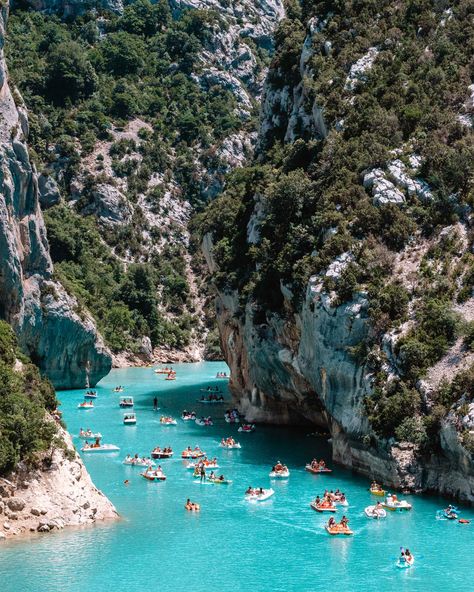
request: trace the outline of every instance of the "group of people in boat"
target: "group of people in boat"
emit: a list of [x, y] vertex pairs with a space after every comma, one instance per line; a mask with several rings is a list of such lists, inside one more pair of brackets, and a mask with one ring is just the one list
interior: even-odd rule
[[197, 423], [198, 422], [202, 425], [208, 426], [212, 426], [213, 424], [212, 417], [210, 416], [206, 417], [202, 416], [199, 420], [196, 419]]
[[83, 447], [85, 449], [101, 448], [100, 438], [96, 438], [94, 443], [90, 443], [86, 440]]
[[313, 459], [310, 464], [311, 469], [316, 470], [324, 470], [327, 468], [324, 460], [321, 460]]
[[216, 378], [229, 378], [229, 377], [226, 372], [219, 372], [216, 374]]
[[85, 430], [81, 427], [79, 432], [79, 436], [83, 438], [85, 437], [88, 438], [93, 438], [95, 434], [94, 433], [90, 428], [87, 428], [87, 430]]
[[133, 406], [133, 398], [131, 397], [125, 397], [121, 399], [119, 405], [122, 407], [128, 407]]
[[224, 447], [232, 447], [237, 445], [237, 443], [234, 439], [233, 437], [229, 437], [225, 438], [222, 438], [221, 441], [221, 446]]
[[116, 386], [113, 390], [113, 392], [123, 392], [124, 388], [122, 385], [120, 385]]
[[414, 558], [409, 549], [405, 549], [401, 548], [401, 554], [399, 560], [400, 564], [408, 563], [408, 564], [412, 565], [414, 561]]
[[152, 451], [152, 454], [172, 454], [173, 452], [171, 447], [164, 447], [163, 450], [160, 446], [156, 446]]
[[252, 488], [250, 485], [245, 492], [245, 495], [254, 495], [258, 496], [260, 495], [264, 495], [265, 492], [263, 488], [262, 487], [258, 488]]
[[175, 420], [170, 416], [161, 416], [160, 419], [160, 423], [163, 424], [174, 424], [175, 422]]
[[85, 394], [85, 397], [93, 397], [93, 398], [97, 397], [97, 391], [89, 390], [87, 390]]
[[193, 420], [193, 422], [196, 418], [196, 413], [195, 411], [189, 412], [187, 410], [183, 410], [181, 417], [184, 420]]
[[144, 464], [153, 465], [153, 461], [149, 458], [144, 456], [140, 458], [138, 454], [135, 454], [133, 457], [129, 454], [126, 455], [125, 462], [127, 464]]
[[233, 408], [235, 409], [228, 410], [226, 411], [224, 416], [226, 421], [230, 422], [231, 423], [240, 421], [240, 415], [237, 409]]
[[345, 493], [341, 492], [339, 488], [334, 491], [332, 490], [328, 491], [326, 489], [321, 499], [319, 495], [317, 495], [314, 502], [317, 506], [326, 507], [332, 507], [335, 503], [344, 504], [347, 502], [347, 497], [346, 499]]
[[224, 401], [224, 399], [223, 395], [218, 396], [217, 394], [209, 394], [207, 397], [203, 394], [201, 397], [201, 401], [206, 402], [219, 402]]
[[348, 527], [349, 522], [348, 518], [344, 515], [341, 519], [339, 523], [338, 524], [332, 515], [329, 519], [327, 524], [328, 528], [335, 528], [338, 526], [342, 529], [347, 529]]
[[277, 461], [277, 463], [271, 468], [272, 472], [277, 473], [281, 473], [288, 472], [288, 467], [284, 464], [279, 461]]
[[182, 458], [193, 458], [204, 457], [206, 453], [202, 451], [199, 446], [195, 446], [193, 450], [190, 445], [182, 452]]

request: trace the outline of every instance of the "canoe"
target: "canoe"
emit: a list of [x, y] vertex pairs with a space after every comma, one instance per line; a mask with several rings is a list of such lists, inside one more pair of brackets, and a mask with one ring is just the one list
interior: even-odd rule
[[313, 474], [330, 473], [332, 472], [332, 470], [327, 468], [314, 468], [309, 464], [308, 464], [305, 466], [305, 470]]
[[166, 476], [162, 473], [155, 473], [152, 472], [148, 473], [140, 473], [141, 476], [147, 480], [153, 482], [164, 481], [166, 480]]
[[333, 513], [337, 511], [337, 509], [334, 505], [332, 506], [323, 506], [320, 504], [317, 505], [314, 501], [310, 503], [310, 507], [314, 510], [321, 513], [325, 512], [329, 512]]
[[83, 435], [79, 434], [78, 438], [85, 440], [92, 440], [101, 439], [102, 437], [101, 433], [92, 433], [92, 432], [85, 435], [84, 433]]
[[153, 452], [152, 450], [151, 454], [151, 458], [156, 459], [163, 459], [170, 458], [173, 456], [173, 452]]
[[117, 446], [112, 444], [104, 444], [97, 447], [82, 447], [81, 450], [82, 452], [86, 453], [113, 452], [118, 451], [121, 449]]
[[255, 494], [245, 494], [245, 497], [246, 501], [253, 502], [260, 502], [264, 501], [268, 499], [275, 494], [274, 490], [270, 488], [271, 489], [264, 489], [262, 494], [259, 495]]
[[341, 525], [337, 525], [333, 527], [328, 527], [330, 526], [326, 525], [325, 528], [327, 532], [331, 535], [353, 535], [353, 531], [346, 527], [346, 528], [342, 527]]
[[387, 514], [385, 509], [381, 508], [380, 508], [376, 510], [376, 506], [374, 505], [370, 505], [372, 506], [367, 506], [364, 511], [367, 517], [375, 519], [385, 518]]
[[284, 471], [271, 471], [269, 474], [270, 478], [275, 479], [284, 479], [289, 477], [290, 475], [290, 471], [288, 470]]
[[371, 490], [369, 490], [372, 495], [379, 496], [385, 496], [386, 493], [385, 490], [370, 489]]

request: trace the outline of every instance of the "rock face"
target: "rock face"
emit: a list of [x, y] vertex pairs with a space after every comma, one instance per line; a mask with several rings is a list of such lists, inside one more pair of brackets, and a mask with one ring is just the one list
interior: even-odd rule
[[[336, 279], [350, 262], [353, 254], [345, 252], [327, 266], [325, 274], [310, 278], [301, 304], [295, 305], [291, 287], [280, 285], [283, 302], [276, 312], [270, 312], [243, 293], [218, 290], [216, 309], [223, 350], [231, 371], [230, 387], [236, 404], [248, 421], [278, 424], [315, 424], [331, 433], [333, 460], [391, 488], [436, 491], [474, 504], [474, 468], [471, 456], [463, 446], [453, 418], [444, 418], [439, 432], [440, 446], [436, 453], [422, 455], [416, 444], [386, 440], [376, 436], [368, 420], [365, 399], [373, 394], [374, 377], [365, 356], [357, 354], [372, 332], [367, 295], [362, 292], [356, 293], [351, 301], [338, 305], [335, 297], [323, 287], [323, 276]], [[322, 112], [308, 91], [316, 76], [310, 68], [314, 36], [325, 29], [325, 23], [311, 18], [299, 62], [299, 79], [289, 83], [278, 69], [271, 72], [263, 92], [258, 147], [263, 152], [276, 138], [288, 143], [300, 138], [307, 140], [324, 140], [328, 133]], [[406, 164], [397, 157], [362, 173], [360, 182], [377, 206], [392, 203], [401, 206], [414, 196], [426, 203], [433, 199], [430, 189], [417, 175], [421, 162], [419, 155], [406, 153]], [[421, 261], [429, 246], [420, 244], [406, 250], [395, 272], [397, 278], [406, 285], [420, 272]], [[364, 83], [379, 52], [374, 46], [349, 69], [345, 91], [349, 95]], [[263, 197], [255, 193], [253, 212], [247, 224], [247, 243], [251, 245], [260, 243], [259, 228], [265, 216]], [[212, 236], [208, 233], [203, 239], [203, 250], [211, 274], [220, 271], [212, 252]], [[392, 358], [387, 354], [389, 380], [396, 376], [395, 354], [392, 346]], [[332, 46], [318, 39], [318, 51], [329, 56]]]
[[92, 524], [99, 521], [117, 519], [118, 515], [113, 505], [93, 484], [80, 457], [74, 451], [70, 437], [63, 431], [60, 436], [66, 442], [67, 451], [56, 449], [51, 457], [45, 455], [42, 468], [32, 470], [21, 464], [8, 479], [0, 478], [0, 540], [32, 532], [45, 533], [65, 527]]
[[[22, 348], [58, 388], [71, 388], [94, 384], [111, 369], [111, 357], [98, 337], [94, 324], [88, 316], [80, 311], [77, 301], [66, 294], [64, 288], [52, 279], [53, 267], [49, 254], [45, 228], [39, 204], [39, 195], [36, 171], [30, 162], [25, 141], [28, 133], [27, 118], [21, 105], [21, 99], [14, 89], [15, 99], [9, 86], [2, 52], [0, 59], [0, 178], [0, 317], [12, 324]], [[3, 47], [8, 8], [3, 6], [0, 13], [0, 47]]]

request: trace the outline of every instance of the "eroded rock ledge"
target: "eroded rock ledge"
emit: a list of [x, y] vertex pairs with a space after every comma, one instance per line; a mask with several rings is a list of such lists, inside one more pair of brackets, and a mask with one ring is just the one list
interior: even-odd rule
[[60, 437], [64, 439], [66, 450], [55, 449], [52, 455], [44, 454], [39, 468], [33, 469], [21, 463], [14, 473], [5, 478], [0, 478], [0, 539], [15, 537], [36, 532], [45, 533], [71, 526], [90, 525], [100, 521], [118, 519], [118, 513], [112, 504], [101, 491], [95, 487], [79, 455], [75, 452], [69, 435], [61, 429]]

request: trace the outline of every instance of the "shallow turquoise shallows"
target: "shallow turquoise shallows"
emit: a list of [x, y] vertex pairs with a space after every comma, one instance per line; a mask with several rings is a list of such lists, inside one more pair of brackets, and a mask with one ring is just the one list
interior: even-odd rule
[[[217, 371], [228, 370], [223, 363], [176, 365], [177, 380], [169, 383], [150, 369], [114, 370], [97, 388], [99, 396], [92, 411], [76, 410], [84, 391], [59, 392], [65, 419], [71, 433], [77, 436], [80, 426], [102, 432], [105, 442], [120, 445], [120, 453], [89, 456], [84, 459], [95, 483], [110, 497], [123, 518], [120, 522], [81, 529], [74, 529], [3, 544], [0, 548], [0, 591], [5, 592], [70, 592], [207, 591], [212, 590], [258, 592], [272, 591], [421, 592], [472, 590], [472, 558], [474, 526], [435, 520], [436, 511], [447, 502], [438, 498], [409, 496], [414, 511], [389, 515], [379, 522], [365, 518], [363, 508], [375, 501], [367, 490], [368, 482], [336, 466], [333, 474], [314, 476], [304, 471], [305, 462], [315, 457], [331, 458], [327, 442], [307, 435], [308, 430], [259, 426], [253, 434], [237, 434], [237, 428], [224, 422], [225, 405], [206, 406], [196, 403], [201, 389], [209, 384], [227, 385], [214, 379]], [[315, 495], [338, 487], [346, 492], [350, 505], [346, 512], [355, 535], [344, 539], [329, 536], [322, 527], [327, 517], [315, 513], [308, 504]], [[200, 485], [184, 467], [179, 453], [188, 445], [197, 445], [219, 459], [220, 471], [234, 481], [230, 486]], [[127, 453], [149, 454], [154, 446], [172, 445], [175, 458], [161, 462], [168, 479], [165, 483], [149, 483], [139, 476], [140, 469], [121, 465]], [[247, 485], [268, 487], [270, 466], [278, 460], [287, 463], [292, 474], [287, 482], [271, 482], [276, 494], [266, 503], [251, 504], [243, 500]], [[116, 384], [126, 385], [125, 393], [134, 397], [138, 424], [134, 427], [122, 425], [123, 412], [118, 406], [119, 395], [111, 391]], [[202, 428], [178, 418], [183, 408], [213, 415], [215, 426]], [[416, 557], [415, 567], [403, 571], [394, 566], [401, 545], [408, 546]], [[179, 420], [177, 427], [162, 427], [151, 405], [156, 394], [162, 411]], [[221, 436], [237, 436], [243, 449], [227, 451], [218, 447]], [[201, 514], [186, 513], [183, 506], [187, 496], [202, 504]], [[473, 512], [463, 508], [462, 517], [474, 518]]]

